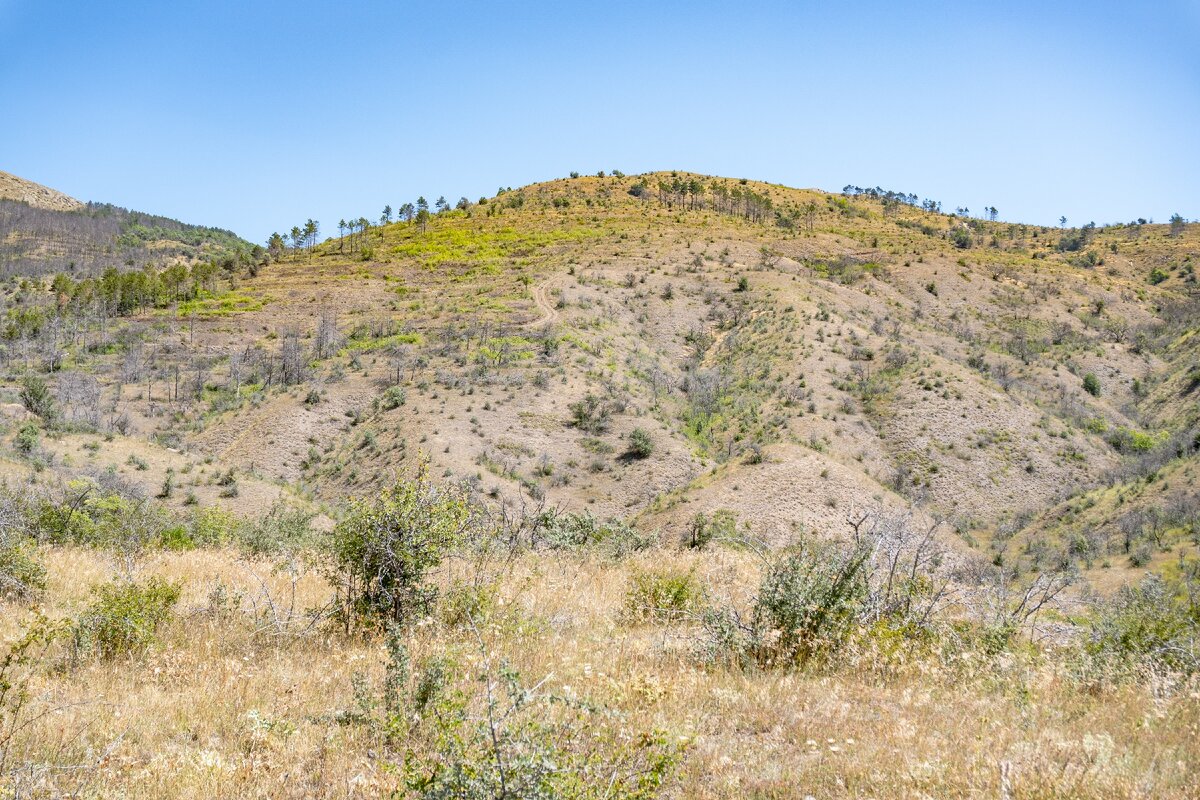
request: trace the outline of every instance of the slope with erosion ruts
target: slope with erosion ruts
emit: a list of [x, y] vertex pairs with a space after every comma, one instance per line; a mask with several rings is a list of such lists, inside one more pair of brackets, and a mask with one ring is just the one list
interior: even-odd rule
[[[1183, 424], [1188, 406], [1166, 396], [1186, 382], [1188, 338], [1156, 335], [1165, 306], [1187, 294], [1196, 230], [1174, 239], [1155, 226], [1091, 231], [1086, 258], [1058, 246], [1071, 232], [971, 220], [969, 248], [953, 246], [946, 232], [963, 221], [910, 208], [750, 182], [743, 184], [783, 209], [815, 207], [812, 224], [758, 220], [629, 190], [673, 177], [662, 175], [561, 180], [509, 192], [469, 209], [436, 214], [426, 227], [399, 222], [288, 255], [256, 276], [238, 277], [237, 292], [256, 301], [191, 319], [131, 319], [129, 335], [167, 328], [176, 360], [203, 354], [207, 386], [200, 400], [148, 406], [144, 392], [127, 387], [115, 401], [142, 435], [169, 433], [181, 446], [334, 502], [384, 486], [428, 458], [432, 476], [470, 481], [490, 502], [634, 517], [669, 536], [683, 536], [696, 513], [728, 509], [761, 537], [783, 544], [802, 530], [838, 534], [854, 509], [919, 504], [927, 514], [948, 518], [965, 546], [987, 548], [995, 561], [1052, 557], [1025, 544], [1043, 518], [1134, 462], [1115, 432], [1142, 446]], [[287, 345], [304, 364], [281, 389], [281, 352]], [[631, 450], [634, 429], [648, 433], [652, 453]], [[1102, 387], [1097, 397], [1085, 391], [1082, 378], [1090, 372]], [[245, 385], [232, 390], [235, 356]], [[1147, 279], [1167, 264], [1166, 280]]]

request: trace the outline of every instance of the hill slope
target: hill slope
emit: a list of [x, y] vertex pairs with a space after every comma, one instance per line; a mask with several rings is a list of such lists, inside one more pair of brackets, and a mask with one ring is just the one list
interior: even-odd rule
[[36, 208], [58, 211], [69, 211], [78, 209], [84, 206], [81, 202], [58, 191], [26, 180], [6, 172], [0, 171], [0, 199], [17, 201]]
[[111, 267], [119, 269], [138, 268], [149, 265], [161, 268], [171, 263], [223, 258], [235, 253], [249, 251], [252, 246], [229, 231], [183, 223], [166, 217], [136, 212], [105, 203], [82, 203], [55, 190], [0, 172], [0, 275], [42, 275], [58, 271], [93, 274]]
[[[583, 177], [539, 184], [433, 216], [427, 226], [396, 222], [287, 254], [258, 274], [221, 273], [193, 300], [123, 320], [113, 356], [88, 359], [111, 417], [137, 432], [333, 504], [384, 485], [426, 456], [437, 474], [462, 479], [509, 508], [559, 507], [629, 518], [678, 538], [723, 509], [768, 542], [784, 543], [803, 530], [846, 536], [848, 517], [873, 508], [908, 509], [942, 520], [941, 533], [961, 549], [1036, 569], [1073, 559], [1107, 584], [1103, 569], [1165, 562], [1190, 541], [1200, 500], [1187, 480], [1167, 489], [1176, 512], [1168, 524], [1126, 519], [1149, 496], [1137, 491], [1086, 526], [1063, 525], [1064, 509], [1104, 487], [1143, 481], [1156, 464], [1195, 460], [1196, 400], [1192, 388], [1196, 229], [1135, 224], [1065, 231], [945, 215], [915, 206], [910, 195], [854, 191], [841, 195], [678, 173], [631, 177]], [[46, 302], [30, 295], [12, 305]], [[649, 447], [633, 448], [635, 430]]]

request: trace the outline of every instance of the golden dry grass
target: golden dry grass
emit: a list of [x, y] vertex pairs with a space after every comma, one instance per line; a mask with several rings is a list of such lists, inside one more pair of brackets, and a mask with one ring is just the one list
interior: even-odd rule
[[[691, 655], [692, 631], [684, 624], [632, 624], [624, 612], [629, 575], [650, 567], [695, 570], [711, 597], [743, 596], [757, 581], [757, 564], [744, 553], [718, 550], [695, 554], [658, 550], [617, 563], [573, 556], [528, 555], [499, 570], [498, 605], [477, 637], [432, 619], [406, 636], [415, 664], [436, 653], [449, 656], [456, 685], [474, 692], [475, 676], [488, 659], [507, 658], [530, 683], [546, 680], [544, 690], [618, 711], [629, 734], [658, 728], [683, 745], [683, 758], [668, 784], [665, 796], [696, 798], [1195, 797], [1200, 750], [1200, 689], [1161, 682], [1085, 693], [1072, 681], [1062, 659], [1029, 653], [989, 658], [977, 653], [927, 654], [882, 666], [878, 657], [864, 651], [824, 670], [751, 672], [701, 666]], [[292, 583], [265, 563], [246, 563], [231, 552], [193, 552], [155, 556], [140, 569], [185, 582], [178, 615], [145, 657], [111, 662], [85, 661], [68, 670], [53, 658], [34, 673], [34, 690], [55, 712], [37, 721], [17, 740], [17, 762], [86, 768], [42, 773], [38, 795], [72, 788], [94, 797], [373, 797], [397, 789], [403, 748], [390, 748], [368, 727], [338, 724], [334, 715], [355, 705], [350, 677], [359, 670], [379, 684], [387, 655], [380, 641], [325, 629], [304, 639], [273, 635], [245, 613], [265, 582], [277, 598], [287, 598]], [[91, 550], [59, 549], [49, 552], [50, 582], [45, 611], [51, 618], [79, 613], [91, 585], [112, 576], [113, 566]], [[320, 575], [308, 570], [297, 583], [297, 608], [322, 605], [331, 591]], [[243, 610], [219, 615], [209, 595], [218, 582], [244, 595]], [[0, 634], [10, 640], [28, 610], [12, 604], [2, 607]], [[29, 772], [8, 775], [10, 789]]]

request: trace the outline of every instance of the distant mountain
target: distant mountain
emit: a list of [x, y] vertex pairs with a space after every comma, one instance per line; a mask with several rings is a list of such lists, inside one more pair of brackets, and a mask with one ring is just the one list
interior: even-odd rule
[[83, 203], [60, 192], [0, 171], [0, 276], [15, 275], [37, 276], [55, 272], [94, 273], [109, 268], [139, 268], [147, 265], [164, 266], [174, 263], [218, 259], [238, 251], [248, 250], [253, 246], [228, 230], [188, 224], [166, 217], [133, 211], [106, 203]]

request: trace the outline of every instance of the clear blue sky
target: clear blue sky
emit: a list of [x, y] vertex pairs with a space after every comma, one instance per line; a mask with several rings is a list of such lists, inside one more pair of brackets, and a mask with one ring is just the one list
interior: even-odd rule
[[329, 235], [340, 217], [369, 216], [418, 196], [474, 199], [497, 189], [566, 175], [569, 171], [682, 169], [836, 190], [846, 184], [875, 185], [940, 199], [946, 207], [996, 205], [1005, 219], [1053, 224], [1064, 213], [1072, 223], [1200, 215], [1200, 0], [1116, 3], [676, 2], [332, 2], [260, 0], [0, 0], [0, 168], [86, 199], [102, 200], [234, 230], [255, 241], [313, 216]]

